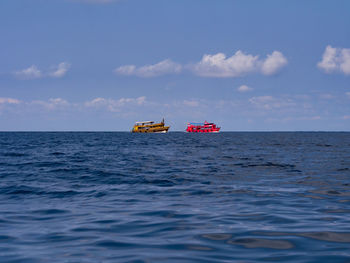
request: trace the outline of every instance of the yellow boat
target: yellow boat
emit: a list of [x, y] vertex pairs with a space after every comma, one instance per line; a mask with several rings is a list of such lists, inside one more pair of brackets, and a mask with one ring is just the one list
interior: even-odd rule
[[150, 121], [136, 122], [131, 132], [136, 133], [165, 133], [169, 131], [170, 126], [165, 126], [164, 122], [164, 118], [161, 123], [155, 123], [152, 121]]

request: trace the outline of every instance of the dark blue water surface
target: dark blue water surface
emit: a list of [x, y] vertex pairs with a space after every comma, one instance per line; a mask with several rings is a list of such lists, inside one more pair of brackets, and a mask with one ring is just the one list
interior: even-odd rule
[[96, 133], [45, 133], [0, 133], [0, 262], [248, 262], [350, 262], [350, 133], [234, 133], [202, 134], [170, 133], [166, 134]]

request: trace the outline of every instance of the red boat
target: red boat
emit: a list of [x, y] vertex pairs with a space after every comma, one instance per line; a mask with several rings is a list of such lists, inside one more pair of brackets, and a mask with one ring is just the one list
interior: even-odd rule
[[216, 124], [205, 121], [204, 123], [189, 123], [188, 122], [186, 131], [189, 132], [209, 133], [215, 132], [213, 133], [215, 133], [219, 132], [220, 128], [221, 127], [217, 127]]

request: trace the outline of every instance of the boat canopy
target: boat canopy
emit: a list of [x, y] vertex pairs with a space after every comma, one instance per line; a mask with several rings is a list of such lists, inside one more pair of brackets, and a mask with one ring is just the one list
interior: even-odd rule
[[210, 124], [214, 124], [212, 123], [194, 123], [191, 122], [187, 124], [189, 124], [189, 125], [202, 126]]
[[155, 122], [151, 121], [142, 121], [140, 122], [135, 122], [136, 126], [138, 124], [152, 124]]

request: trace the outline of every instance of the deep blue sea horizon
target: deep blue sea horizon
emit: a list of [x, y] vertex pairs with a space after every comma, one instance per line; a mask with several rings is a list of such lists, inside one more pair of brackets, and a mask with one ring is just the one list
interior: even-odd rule
[[223, 132], [216, 134], [192, 134], [181, 132], [172, 132], [165, 134], [133, 134], [129, 132], [0, 132], [0, 262], [233, 262], [350, 262], [350, 132]]

